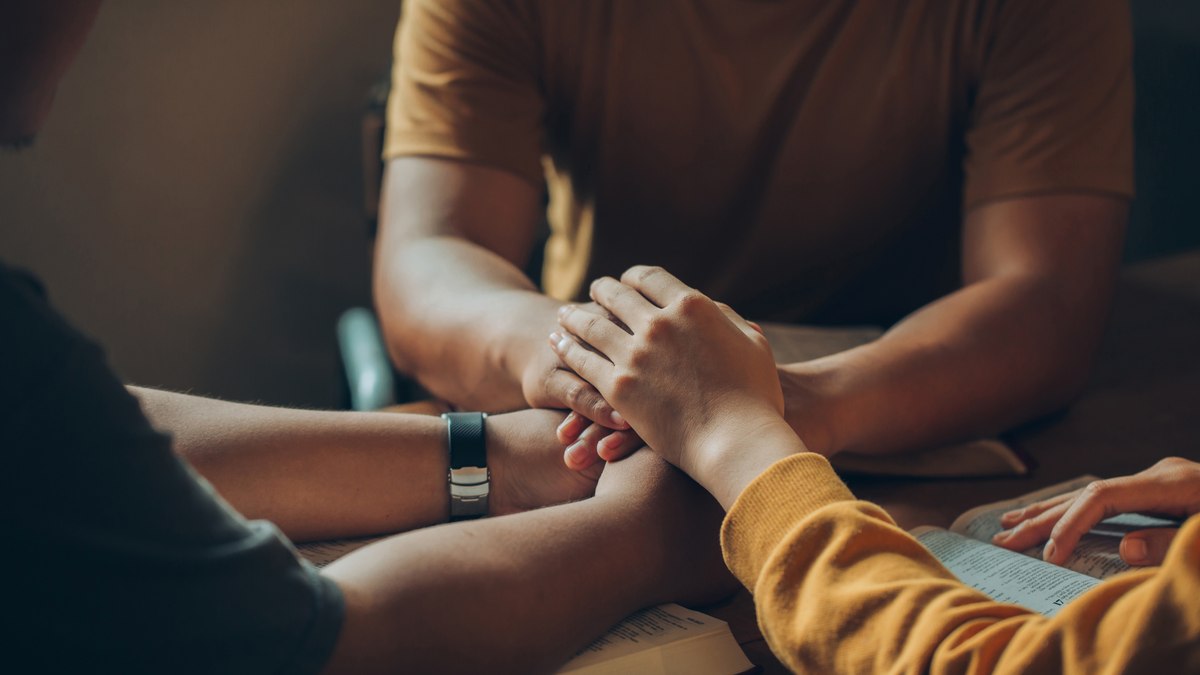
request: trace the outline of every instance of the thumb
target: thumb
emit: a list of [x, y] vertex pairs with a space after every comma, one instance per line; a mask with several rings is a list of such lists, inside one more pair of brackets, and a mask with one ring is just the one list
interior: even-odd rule
[[1178, 532], [1178, 528], [1156, 528], [1132, 532], [1124, 536], [1120, 545], [1120, 556], [1126, 563], [1135, 566], [1161, 565], [1172, 542]]

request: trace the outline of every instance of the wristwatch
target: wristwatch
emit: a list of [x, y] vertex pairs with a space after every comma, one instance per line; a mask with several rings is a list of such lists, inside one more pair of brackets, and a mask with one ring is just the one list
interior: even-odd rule
[[450, 519], [455, 520], [481, 517], [488, 514], [488, 500], [490, 489], [490, 473], [486, 463], [486, 454], [484, 421], [488, 415], [480, 412], [450, 412], [440, 416], [447, 421], [449, 465], [448, 477], [450, 500]]

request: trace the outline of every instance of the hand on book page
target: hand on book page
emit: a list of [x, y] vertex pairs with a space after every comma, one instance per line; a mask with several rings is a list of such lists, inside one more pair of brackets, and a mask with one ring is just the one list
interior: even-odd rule
[[[1061, 565], [1071, 554], [1082, 536], [1103, 520], [1123, 513], [1142, 513], [1183, 519], [1200, 512], [1200, 464], [1175, 457], [1162, 460], [1147, 470], [1130, 476], [1094, 481], [1079, 490], [1040, 501], [1004, 514], [1000, 523], [1008, 529], [998, 532], [992, 540], [995, 544], [1014, 550], [1022, 550], [1046, 541], [1042, 556], [1046, 561]], [[1154, 528], [1127, 533], [1120, 543], [1120, 556], [1131, 565], [1157, 565], [1161, 563], [1178, 528]]]

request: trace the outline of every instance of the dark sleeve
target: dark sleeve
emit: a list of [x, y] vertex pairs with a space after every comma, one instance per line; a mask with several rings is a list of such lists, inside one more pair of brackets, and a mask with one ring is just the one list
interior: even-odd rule
[[54, 672], [317, 672], [327, 660], [340, 629], [343, 598], [335, 585], [298, 559], [287, 540], [270, 523], [245, 521], [217, 497], [208, 485], [171, 451], [170, 439], [152, 428], [137, 403], [107, 367], [102, 351], [56, 315], [30, 278], [0, 266], [0, 449], [5, 467], [0, 472], [0, 505], [10, 546], [4, 566], [19, 567], [20, 583], [7, 593], [10, 611], [18, 607], [22, 622], [14, 645], [36, 663]]

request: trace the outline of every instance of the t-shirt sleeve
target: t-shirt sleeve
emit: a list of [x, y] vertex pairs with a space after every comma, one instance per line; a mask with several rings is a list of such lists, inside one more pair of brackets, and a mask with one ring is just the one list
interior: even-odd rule
[[964, 208], [968, 209], [991, 200], [1058, 191], [1094, 191], [1129, 197], [1133, 195], [1133, 104], [1132, 41], [1128, 6], [1125, 0], [1012, 0], [995, 4], [995, 12], [983, 19], [976, 56], [977, 86], [966, 139]]
[[4, 514], [5, 554], [0, 557], [9, 608], [21, 617], [6, 656], [39, 672], [206, 673], [318, 673], [332, 653], [343, 619], [343, 598], [336, 584], [299, 559], [291, 544], [269, 522], [247, 522], [214, 494], [210, 486], [172, 452], [170, 438], [152, 427], [135, 399], [109, 369], [102, 350], [55, 313], [30, 277], [0, 267], [0, 512]]
[[543, 180], [541, 164], [544, 99], [539, 74], [538, 41], [531, 12], [514, 2], [467, 0], [414, 0], [405, 3], [396, 39], [391, 93], [388, 106], [384, 159], [406, 156], [430, 156], [471, 161], [509, 171], [539, 186]]

